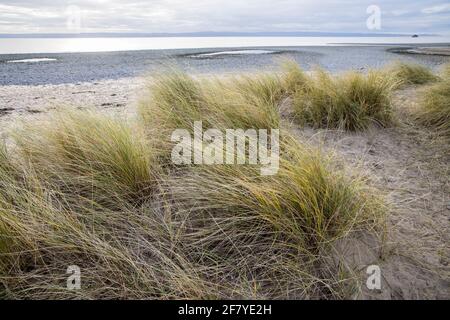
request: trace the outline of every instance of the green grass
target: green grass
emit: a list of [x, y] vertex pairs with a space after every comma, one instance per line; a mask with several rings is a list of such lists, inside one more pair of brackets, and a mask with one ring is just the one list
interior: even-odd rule
[[204, 83], [205, 93], [205, 100], [211, 115], [206, 116], [214, 128], [220, 128], [224, 129], [229, 128], [256, 129], [263, 128], [279, 128], [280, 124], [280, 118], [278, 110], [278, 105], [284, 96], [279, 77], [266, 74], [259, 74], [252, 76], [236, 76], [225, 79], [217, 79]]
[[[383, 212], [382, 204], [361, 179], [350, 176], [332, 162], [332, 158], [287, 137], [282, 144], [283, 155], [279, 174], [271, 177], [261, 177], [256, 167], [244, 166], [206, 166], [194, 167], [182, 174], [160, 176], [161, 193], [155, 193], [155, 197], [137, 205], [119, 197], [110, 198], [115, 204], [102, 205], [103, 197], [82, 196], [84, 188], [75, 193], [77, 184], [71, 184], [71, 194], [61, 190], [60, 181], [47, 178], [38, 173], [42, 163], [33, 161], [29, 164], [17, 163], [14, 170], [2, 171], [3, 188], [0, 194], [0, 222], [1, 238], [0, 283], [9, 298], [48, 299], [107, 299], [158, 299], [297, 298], [344, 298], [354, 294], [345, 288], [356, 280], [350, 272], [344, 279], [340, 272], [325, 274], [318, 264], [325, 264], [331, 254], [334, 241], [359, 231], [376, 229]], [[69, 265], [79, 265], [82, 273], [82, 291], [65, 290], [66, 270]], [[2, 160], [2, 168], [12, 167], [11, 158], [6, 153]], [[332, 272], [333, 265], [325, 268]], [[77, 173], [71, 172], [72, 180]], [[84, 159], [77, 158], [83, 165]]]
[[[7, 191], [9, 187], [15, 183], [16, 175], [15, 169], [12, 164], [9, 158], [6, 146], [1, 140], [0, 142], [0, 201], [8, 196]], [[7, 227], [1, 218], [0, 221], [0, 253], [9, 251], [12, 241], [7, 235]], [[3, 266], [0, 262], [0, 272], [4, 272]], [[7, 200], [11, 201], [14, 200], [10, 198]], [[3, 259], [7, 259], [7, 257], [3, 257]], [[1, 289], [0, 291], [0, 299], [1, 297]], [[2, 212], [0, 209], [0, 215]]]
[[98, 202], [107, 201], [112, 197], [117, 197], [133, 201], [142, 201], [155, 187], [157, 168], [154, 152], [148, 147], [140, 132], [134, 131], [119, 121], [87, 112], [67, 112], [62, 115], [56, 115], [55, 119], [43, 124], [27, 126], [22, 130], [18, 131], [14, 136], [18, 151], [25, 163], [30, 165], [40, 178], [68, 193], [74, 192], [87, 198], [92, 198]]
[[[199, 279], [194, 268], [183, 254], [190, 252], [184, 246], [177, 247], [176, 230], [179, 223], [175, 214], [168, 220], [169, 207], [160, 209], [150, 198], [158, 194], [156, 180], [161, 170], [152, 160], [152, 150], [139, 130], [132, 129], [126, 124], [106, 117], [84, 112], [64, 112], [52, 118], [44, 127], [36, 125], [27, 126], [14, 135], [15, 143], [9, 152], [1, 145], [0, 152], [0, 290], [2, 296], [17, 299], [93, 299], [158, 298], [162, 299], [179, 298], [207, 298], [209, 291], [203, 288], [203, 280]], [[69, 265], [78, 265], [82, 271], [82, 291], [70, 291], [66, 289], [66, 270]]]
[[177, 129], [186, 129], [192, 132], [194, 121], [203, 121], [203, 129], [214, 128], [222, 129], [229, 128], [253, 129], [264, 128], [278, 128], [280, 124], [280, 116], [278, 110], [278, 104], [283, 98], [283, 89], [279, 77], [266, 74], [260, 74], [252, 77], [246, 76], [236, 76], [218, 79], [195, 79], [183, 73], [176, 71], [169, 72], [151, 79], [148, 86], [148, 92], [140, 102], [139, 107], [139, 114], [146, 131], [155, 143], [155, 148], [162, 157], [167, 159], [173, 146], [170, 142], [172, 132]]
[[411, 85], [415, 84], [420, 85], [435, 82], [439, 80], [438, 76], [434, 75], [432, 71], [426, 67], [418, 64], [405, 63], [401, 62], [397, 62], [391, 66], [387, 69], [387, 73], [391, 74], [398, 79], [399, 83], [405, 85]]
[[374, 124], [386, 127], [392, 123], [391, 93], [395, 86], [395, 81], [378, 71], [371, 71], [366, 75], [355, 72], [349, 72], [335, 77], [320, 69], [318, 69], [310, 76], [306, 82], [300, 77], [301, 85], [293, 94], [293, 104], [295, 119], [300, 125], [308, 125], [318, 128], [340, 129], [352, 131], [363, 130]]
[[[124, 207], [120, 210], [111, 210], [93, 202], [88, 204], [82, 196], [77, 203], [68, 203], [64, 194], [56, 193], [54, 189], [41, 188], [42, 192], [9, 186], [8, 192], [15, 198], [13, 202], [0, 199], [1, 224], [7, 230], [1, 235], [11, 241], [2, 249], [0, 263], [0, 284], [12, 299], [128, 299], [157, 298], [161, 299], [180, 298], [204, 298], [208, 291], [202, 288], [202, 280], [197, 278], [195, 268], [178, 253], [175, 240], [171, 239], [173, 231], [161, 214], [154, 209], [144, 205], [137, 208], [116, 202]], [[81, 268], [82, 291], [70, 291], [66, 289], [67, 267], [75, 264]]]
[[160, 138], [167, 138], [174, 129], [192, 126], [193, 121], [201, 120], [206, 109], [204, 98], [200, 85], [196, 80], [186, 74], [175, 71], [170, 71], [165, 74], [162, 74], [149, 80], [148, 87], [146, 95], [141, 99], [139, 108], [140, 116], [145, 124], [148, 131]]
[[[202, 166], [193, 168], [188, 174], [171, 178], [169, 183], [174, 194], [174, 199], [195, 220], [187, 222], [197, 228], [196, 241], [202, 249], [203, 254], [213, 255], [213, 261], [219, 259], [232, 274], [243, 268], [257, 280], [272, 272], [285, 272], [287, 275], [271, 275], [272, 279], [276, 279], [275, 298], [312, 297], [326, 296], [330, 289], [335, 298], [345, 296], [344, 291], [345, 285], [335, 285], [338, 281], [338, 271], [326, 276], [317, 269], [317, 265], [324, 262], [336, 240], [362, 230], [372, 230], [380, 225], [383, 219], [384, 207], [382, 202], [365, 183], [364, 179], [353, 176], [338, 166], [332, 157], [306, 145], [296, 142], [294, 138], [285, 137], [281, 147], [283, 151], [278, 175], [261, 177], [257, 168], [246, 166]], [[292, 290], [288, 296], [282, 293], [287, 287]], [[240, 269], [236, 271], [234, 265], [238, 265]], [[352, 282], [348, 279], [340, 284]]]
[[[279, 119], [276, 108], [283, 96], [283, 90], [279, 77], [267, 74], [262, 74], [251, 76], [235, 76], [226, 78], [208, 79], [195, 79], [183, 73], [176, 71], [170, 71], [166, 74], [150, 79], [148, 87], [148, 94], [141, 101], [139, 108], [140, 114], [148, 130], [160, 131], [162, 129], [171, 133], [174, 129], [182, 128], [191, 129], [193, 121], [204, 121], [206, 127], [213, 126], [220, 129], [234, 125], [244, 129], [259, 127], [275, 127], [279, 125]], [[162, 136], [167, 138], [167, 132]]]
[[[346, 298], [355, 296], [358, 277], [342, 258], [334, 254], [335, 242], [362, 232], [377, 232], [383, 221], [384, 207], [382, 199], [368, 186], [365, 180], [330, 155], [296, 140], [283, 128], [279, 108], [288, 99], [298, 99], [302, 95], [318, 98], [316, 84], [326, 84], [345, 96], [338, 98], [366, 106], [384, 103], [384, 83], [376, 74], [366, 76], [354, 74], [334, 78], [324, 73], [305, 79], [300, 69], [292, 65], [281, 75], [262, 74], [209, 80], [192, 78], [182, 73], [168, 73], [153, 80], [141, 103], [139, 121], [118, 120], [94, 113], [63, 111], [42, 123], [28, 124], [13, 134], [10, 146], [0, 148], [0, 296], [18, 299], [218, 299], [241, 298], [245, 299]], [[167, 157], [171, 131], [180, 128], [192, 129], [193, 121], [203, 120], [204, 125], [221, 129], [282, 129], [280, 171], [275, 176], [261, 176], [258, 166], [240, 165], [175, 167]], [[67, 266], [77, 265], [81, 268], [82, 290], [76, 291], [65, 290]]]
[[443, 65], [441, 73], [442, 74], [442, 78], [446, 80], [450, 80], [450, 63], [447, 63]]
[[450, 78], [449, 78], [441, 82], [435, 84], [425, 90], [421, 98], [421, 108], [417, 115], [417, 119], [421, 124], [431, 128], [436, 131], [439, 135], [450, 138]]
[[281, 146], [282, 154], [279, 173], [273, 176], [261, 176], [256, 166], [201, 166], [193, 168], [187, 177], [175, 177], [177, 200], [186, 204], [194, 212], [207, 210], [211, 207], [211, 212], [241, 216], [248, 216], [265, 222], [282, 238], [288, 238], [293, 240], [292, 244], [297, 248], [313, 250], [322, 244], [349, 233], [354, 225], [362, 225], [366, 222], [378, 219], [377, 208], [380, 204], [377, 199], [364, 189], [362, 180], [347, 178], [345, 172], [333, 165], [333, 157], [300, 143], [286, 134]]
[[300, 91], [305, 88], [308, 84], [310, 80], [309, 76], [305, 73], [295, 61], [291, 60], [286, 60], [281, 62], [282, 72], [282, 81], [284, 90], [290, 95], [294, 94], [298, 91]]

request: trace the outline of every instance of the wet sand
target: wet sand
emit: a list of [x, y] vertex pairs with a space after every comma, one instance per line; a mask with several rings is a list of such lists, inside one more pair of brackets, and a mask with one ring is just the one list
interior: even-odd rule
[[[449, 57], [440, 55], [408, 54], [401, 54], [391, 51], [398, 47], [382, 45], [371, 46], [360, 45], [358, 46], [326, 46], [235, 48], [196, 49], [184, 50], [164, 50], [121, 52], [78, 53], [54, 54], [28, 54], [0, 55], [0, 85], [34, 85], [91, 83], [106, 80], [119, 80], [125, 78], [133, 78], [155, 73], [167, 67], [175, 67], [193, 74], [218, 74], [240, 72], [272, 71], [277, 69], [279, 60], [285, 58], [295, 59], [306, 71], [320, 66], [331, 72], [336, 72], [350, 70], [364, 70], [382, 67], [399, 59], [403, 61], [422, 64], [432, 69], [436, 69], [442, 64], [449, 61]], [[416, 47], [399, 46], [400, 49], [412, 49]]]
[[416, 48], [400, 50], [398, 51], [401, 52], [413, 54], [431, 55], [446, 56], [450, 56], [450, 48], [448, 47], [418, 47]]

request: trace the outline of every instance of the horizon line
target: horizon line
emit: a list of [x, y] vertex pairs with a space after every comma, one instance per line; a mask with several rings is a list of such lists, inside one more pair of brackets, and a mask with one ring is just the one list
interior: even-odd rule
[[152, 33], [144, 32], [95, 32], [65, 33], [61, 32], [49, 33], [0, 33], [0, 38], [24, 38], [45, 37], [50, 38], [73, 37], [158, 37], [209, 37], [213, 36], [230, 37], [243, 37], [247, 36], [260, 37], [274, 36], [281, 37], [318, 37], [322, 36], [347, 37], [362, 37], [360, 36], [369, 37], [410, 37], [414, 35], [423, 36], [442, 36], [438, 34], [416, 33], [386, 33], [342, 32], [307, 31], [266, 32], [231, 32], [202, 31], [198, 32], [179, 32], [175, 33], [167, 32]]

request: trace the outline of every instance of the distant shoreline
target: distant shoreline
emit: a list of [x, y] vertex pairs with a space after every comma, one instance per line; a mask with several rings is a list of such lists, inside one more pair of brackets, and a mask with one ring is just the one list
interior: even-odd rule
[[261, 35], [253, 36], [241, 34], [235, 37], [229, 35], [221, 36], [189, 36], [185, 35], [177, 37], [173, 35], [165, 37], [161, 36], [145, 37], [141, 35], [130, 37], [108, 35], [108, 37], [90, 37], [84, 35], [69, 37], [58, 36], [54, 38], [42, 35], [30, 37], [22, 36], [0, 37], [0, 55], [12, 54], [64, 53], [117, 52], [123, 52], [149, 50], [192, 50], [201, 49], [275, 47], [282, 48], [319, 47], [346, 46], [397, 46], [406, 46], [410, 47], [423, 46], [448, 46], [450, 42], [450, 36], [423, 36], [415, 38], [408, 36], [396, 36], [392, 35], [386, 36], [349, 36], [345, 35], [333, 36], [283, 36], [273, 35], [265, 36]]
[[[16, 34], [0, 34], [0, 38], [130, 38], [139, 37], [148, 38], [171, 37], [413, 37], [414, 33], [409, 34], [399, 33], [343, 33], [321, 32], [191, 32], [189, 33], [48, 33], [34, 34], [30, 33]], [[422, 37], [436, 37], [442, 35], [434, 34], [416, 34]]]
[[338, 72], [348, 70], [367, 70], [371, 68], [378, 68], [393, 62], [401, 58], [413, 63], [420, 63], [434, 70], [440, 65], [449, 61], [448, 56], [443, 56], [427, 54], [400, 54], [389, 50], [401, 46], [369, 46], [365, 45], [337, 46], [257, 47], [239, 47], [155, 50], [143, 50], [85, 53], [64, 53], [0, 54], [0, 85], [32, 85], [92, 83], [104, 80], [113, 80], [150, 75], [173, 66], [192, 74], [217, 74], [235, 72], [270, 72], [276, 70], [279, 59], [287, 58], [296, 60], [305, 70], [310, 70], [319, 65], [331, 72]]
[[450, 46], [435, 46], [431, 47], [425, 47], [403, 48], [398, 48], [388, 49], [390, 52], [404, 54], [418, 54], [427, 55], [446, 56], [450, 56]]

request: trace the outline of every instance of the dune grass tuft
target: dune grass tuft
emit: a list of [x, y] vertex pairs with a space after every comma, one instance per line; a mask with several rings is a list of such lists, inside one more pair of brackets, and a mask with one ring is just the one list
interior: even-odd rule
[[[342, 291], [344, 286], [334, 286], [339, 280], [337, 271], [332, 275], [321, 274], [320, 264], [329, 256], [335, 241], [359, 231], [376, 229], [383, 219], [384, 207], [381, 198], [377, 197], [361, 178], [353, 177], [337, 166], [332, 157], [306, 145], [296, 142], [292, 137], [285, 137], [281, 146], [282, 152], [279, 174], [272, 176], [261, 177], [256, 167], [244, 166], [206, 166], [196, 167], [184, 175], [172, 177], [169, 183], [175, 203], [180, 204], [184, 211], [188, 211], [194, 220], [188, 222], [199, 232], [196, 236], [198, 245], [215, 258], [236, 265], [250, 273], [257, 280], [271, 274], [268, 281], [273, 285], [272, 280], [276, 279], [274, 289], [275, 297], [297, 297], [310, 298], [325, 297], [330, 288], [334, 287], [332, 297], [345, 296]], [[285, 288], [291, 288], [291, 293], [287, 296], [280, 293]], [[231, 273], [237, 273], [236, 269], [228, 265]], [[274, 274], [275, 270], [286, 274]]]
[[139, 109], [140, 115], [148, 131], [159, 138], [165, 138], [170, 137], [170, 133], [177, 128], [185, 128], [191, 126], [193, 121], [200, 120], [207, 111], [204, 100], [204, 95], [200, 86], [199, 82], [186, 74], [176, 71], [170, 71], [165, 74], [161, 74], [149, 80], [148, 87], [148, 92], [144, 98], [140, 101]]
[[[2, 145], [0, 154], [0, 296], [16, 299], [131, 299], [155, 298], [164, 299], [207, 298], [211, 291], [204, 288], [203, 280], [198, 277], [195, 269], [183, 254], [190, 252], [182, 246], [176, 246], [175, 230], [178, 223], [176, 214], [169, 219], [166, 213], [170, 208], [163, 209], [151, 200], [151, 196], [156, 193], [156, 180], [160, 173], [157, 164], [152, 162], [152, 150], [138, 130], [132, 130], [125, 124], [97, 114], [65, 111], [50, 119], [44, 128], [34, 125], [26, 126], [16, 134], [14, 147], [9, 153]], [[74, 265], [81, 269], [82, 290], [70, 290], [66, 288], [67, 268]]]
[[237, 76], [227, 79], [219, 79], [205, 84], [205, 98], [208, 108], [213, 112], [209, 117], [212, 125], [216, 128], [238, 128], [247, 129], [270, 128], [278, 128], [280, 125], [280, 119], [278, 105], [283, 97], [283, 92], [279, 78], [275, 76], [263, 74], [259, 74], [252, 77], [248, 76]]
[[202, 121], [204, 129], [215, 128], [219, 129], [230, 128], [252, 129], [263, 128], [278, 128], [280, 124], [280, 118], [278, 110], [278, 104], [283, 98], [284, 94], [280, 79], [276, 76], [267, 74], [261, 74], [253, 76], [234, 76], [230, 78], [210, 79], [195, 79], [181, 72], [173, 71], [153, 78], [149, 83], [147, 96], [140, 101], [139, 112], [143, 125], [156, 144], [155, 148], [164, 156], [172, 147], [170, 140], [172, 132], [177, 129], [185, 129], [192, 131], [194, 121]]
[[314, 127], [348, 130], [352, 131], [366, 129], [372, 124], [387, 126], [391, 124], [392, 119], [391, 93], [396, 83], [390, 78], [377, 71], [371, 71], [366, 75], [355, 72], [349, 72], [342, 75], [333, 76], [318, 68], [306, 83], [300, 77], [302, 85], [299, 90], [295, 91], [293, 95], [293, 105], [296, 121], [303, 125], [310, 125]]
[[285, 60], [281, 62], [282, 72], [282, 78], [284, 90], [289, 94], [293, 94], [298, 91], [303, 89], [308, 83], [310, 79], [308, 75], [301, 69], [298, 63], [293, 60]]
[[[2, 247], [0, 263], [0, 289], [13, 299], [139, 299], [207, 298], [208, 291], [196, 274], [196, 269], [183, 256], [185, 248], [181, 246], [177, 249], [175, 240], [171, 238], [174, 231], [160, 212], [144, 205], [137, 208], [129, 207], [124, 203], [116, 202], [124, 207], [120, 210], [111, 210], [95, 203], [87, 203], [81, 196], [78, 202], [67, 203], [65, 199], [66, 195], [56, 193], [54, 189], [41, 188], [41, 193], [28, 189], [18, 188], [11, 185], [8, 191], [14, 198], [13, 202], [0, 198], [0, 226], [6, 231], [2, 231], [2, 238], [9, 240], [6, 246]], [[68, 275], [66, 271], [69, 266], [78, 266], [81, 271], [81, 290], [68, 290], [66, 286]]]
[[3, 141], [0, 141], [0, 174], [2, 178], [0, 181], [0, 183], [11, 176], [11, 173], [14, 169], [9, 158], [9, 157], [6, 145]]
[[387, 69], [387, 72], [392, 74], [396, 78], [399, 80], [399, 84], [404, 85], [421, 84], [425, 84], [434, 82], [439, 80], [438, 76], [434, 75], [432, 71], [426, 67], [419, 64], [414, 64], [401, 62], [397, 62]]
[[[239, 298], [251, 299], [276, 298], [345, 298], [355, 294], [346, 290], [356, 279], [349, 268], [345, 276], [326, 261], [332, 254], [333, 242], [356, 232], [376, 228], [383, 212], [382, 203], [365, 185], [364, 181], [348, 175], [326, 155], [286, 137], [283, 141], [281, 167], [278, 175], [263, 178], [255, 166], [206, 166], [192, 167], [181, 174], [158, 175], [161, 192], [143, 202], [131, 203], [124, 197], [111, 197], [110, 202], [84, 193], [84, 187], [69, 181], [77, 176], [85, 177], [85, 162], [93, 158], [85, 156], [73, 158], [70, 169], [80, 168], [64, 175], [71, 192], [61, 186], [62, 181], [42, 175], [49, 170], [48, 164], [36, 155], [16, 164], [7, 152], [1, 152], [2, 188], [0, 192], [0, 286], [7, 297], [21, 299], [99, 299], [216, 299]], [[66, 290], [67, 266], [78, 265], [82, 273], [82, 290]], [[54, 155], [53, 144], [48, 153], [54, 168], [59, 172], [66, 167], [67, 158]], [[113, 186], [122, 182], [122, 176], [114, 174], [107, 178]], [[17, 150], [21, 155], [25, 144], [35, 142], [25, 139]], [[33, 135], [40, 134], [47, 138], [46, 131], [32, 131]], [[122, 148], [114, 143], [111, 148]]]
[[201, 166], [192, 169], [188, 176], [177, 177], [174, 184], [177, 191], [178, 201], [185, 204], [195, 213], [210, 210], [216, 214], [222, 213], [250, 217], [264, 221], [275, 232], [285, 239], [292, 239], [294, 246], [312, 250], [323, 244], [350, 232], [353, 227], [379, 218], [377, 207], [382, 207], [376, 197], [364, 190], [362, 181], [346, 177], [345, 173], [332, 165], [332, 157], [306, 145], [299, 143], [293, 138], [285, 135], [281, 145], [282, 154], [279, 173], [273, 176], [261, 176], [256, 167], [231, 165], [223, 166]]
[[[169, 73], [152, 80], [150, 96], [140, 104], [141, 121], [129, 123], [93, 113], [63, 111], [41, 125], [26, 125], [14, 134], [10, 149], [0, 146], [0, 295], [18, 299], [243, 299], [350, 298], [356, 294], [353, 284], [359, 279], [353, 269], [333, 253], [335, 242], [363, 231], [376, 232], [383, 219], [384, 203], [360, 176], [355, 175], [332, 156], [298, 141], [282, 128], [278, 105], [292, 94], [296, 103], [302, 97], [319, 104], [333, 102], [335, 108], [346, 107], [330, 124], [349, 129], [364, 128], [365, 122], [380, 121], [387, 105], [387, 84], [376, 74], [363, 75], [352, 74], [334, 78], [322, 72], [306, 80], [300, 69], [291, 66], [282, 77], [265, 74], [210, 80], [193, 78], [181, 73]], [[193, 121], [200, 121], [216, 129], [282, 129], [280, 169], [275, 176], [261, 176], [258, 166], [244, 165], [186, 166], [179, 170], [165, 157], [173, 129], [192, 129]], [[81, 267], [81, 290], [66, 290], [67, 268], [73, 265]], [[376, 108], [354, 118], [347, 119], [351, 102], [357, 104], [356, 108]], [[330, 86], [332, 94], [319, 92], [318, 84]], [[322, 114], [330, 118], [328, 109]]]
[[418, 113], [417, 118], [420, 123], [435, 130], [438, 134], [448, 138], [450, 138], [450, 78], [435, 84], [425, 90], [421, 99], [421, 109]]
[[95, 114], [69, 111], [56, 116], [53, 120], [38, 126], [28, 126], [16, 133], [14, 137], [19, 152], [25, 163], [30, 164], [39, 176], [43, 179], [69, 193], [74, 192], [97, 201], [107, 201], [112, 197], [117, 197], [134, 201], [140, 201], [151, 193], [155, 186], [156, 172], [155, 157], [140, 133], [134, 131], [125, 124], [113, 119]]
[[442, 73], [442, 78], [445, 80], [450, 80], [450, 63], [447, 63], [442, 66], [442, 70], [441, 75]]

